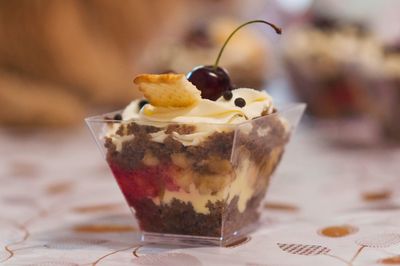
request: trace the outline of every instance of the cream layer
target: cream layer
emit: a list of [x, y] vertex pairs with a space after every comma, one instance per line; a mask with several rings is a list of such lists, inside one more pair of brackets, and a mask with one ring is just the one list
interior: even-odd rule
[[[248, 158], [242, 160], [235, 172], [236, 175], [233, 181], [227, 186], [219, 192], [214, 195], [210, 193], [206, 194], [201, 194], [197, 189], [194, 184], [191, 185], [188, 192], [182, 189], [175, 191], [165, 190], [164, 194], [162, 198], [159, 197], [153, 198], [153, 202], [158, 205], [163, 204], [170, 204], [174, 198], [175, 199], [182, 201], [186, 203], [191, 203], [195, 211], [202, 214], [209, 214], [210, 210], [207, 206], [208, 202], [213, 203], [220, 201], [226, 200], [228, 206], [235, 196], [238, 196], [237, 208], [241, 213], [246, 209], [246, 205], [249, 199], [253, 196], [255, 189], [255, 184], [258, 174], [258, 167]], [[224, 177], [227, 178], [231, 178], [231, 175]]]

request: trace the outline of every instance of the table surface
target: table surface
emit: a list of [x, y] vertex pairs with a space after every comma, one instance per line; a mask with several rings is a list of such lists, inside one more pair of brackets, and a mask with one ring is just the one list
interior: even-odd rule
[[137, 226], [112, 176], [86, 129], [48, 134], [43, 133], [15, 134], [0, 132], [0, 265], [240, 265], [275, 265], [371, 265], [400, 264], [400, 149], [367, 148], [347, 149], [333, 147], [315, 131], [303, 128], [296, 133], [274, 177], [263, 206], [262, 225], [256, 232], [229, 247], [175, 248], [139, 244]]

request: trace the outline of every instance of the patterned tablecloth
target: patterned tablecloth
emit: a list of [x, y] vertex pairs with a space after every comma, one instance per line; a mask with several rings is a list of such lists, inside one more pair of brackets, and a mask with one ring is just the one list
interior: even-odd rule
[[274, 178], [264, 205], [261, 227], [253, 234], [239, 241], [230, 247], [177, 248], [146, 245], [139, 245], [136, 224], [110, 172], [101, 157], [87, 130], [83, 130], [52, 134], [37, 133], [26, 135], [0, 132], [0, 265], [200, 265], [245, 265], [249, 266], [308, 265], [400, 265], [400, 149], [361, 149], [345, 150], [331, 147], [317, 134], [310, 130], [300, 129], [293, 140]]

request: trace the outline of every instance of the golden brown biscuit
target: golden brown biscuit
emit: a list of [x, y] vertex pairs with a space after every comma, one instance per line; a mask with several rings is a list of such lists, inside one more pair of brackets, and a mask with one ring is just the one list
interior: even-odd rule
[[139, 89], [149, 101], [152, 105], [162, 107], [187, 107], [197, 103], [201, 99], [200, 92], [191, 82], [187, 80], [185, 74], [161, 74], [159, 75], [143, 74], [138, 76], [134, 79], [134, 83], [138, 86]]

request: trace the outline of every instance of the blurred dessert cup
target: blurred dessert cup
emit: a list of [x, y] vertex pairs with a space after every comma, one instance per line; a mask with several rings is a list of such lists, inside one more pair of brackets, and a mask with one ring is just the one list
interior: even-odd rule
[[[308, 104], [308, 113], [318, 125], [322, 125], [326, 129], [326, 134], [334, 140], [346, 143], [363, 144], [374, 142], [379, 138], [379, 131], [371, 115], [375, 110], [375, 104], [374, 93], [368, 83], [370, 76], [375, 76], [381, 66], [381, 43], [364, 27], [358, 24], [340, 23], [334, 20], [325, 18], [319, 18], [304, 26], [294, 28], [285, 35], [283, 52], [286, 70], [294, 92], [300, 99]], [[355, 133], [361, 129], [364, 135]]]

